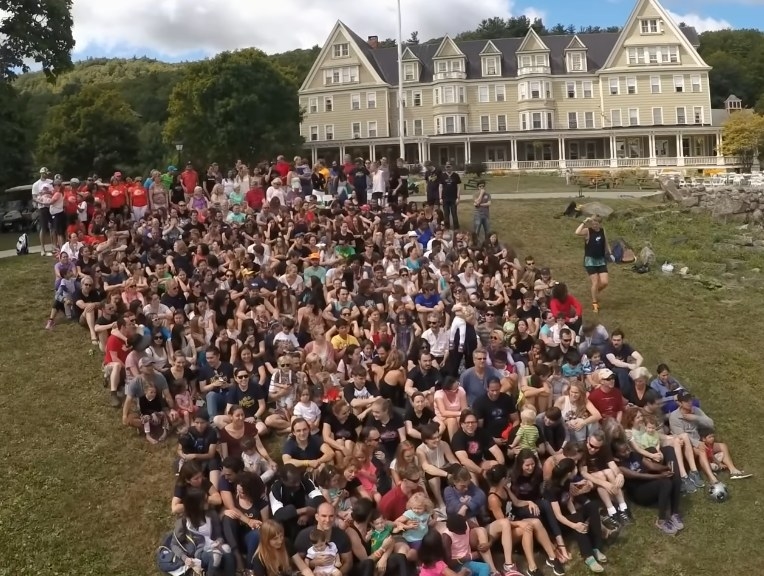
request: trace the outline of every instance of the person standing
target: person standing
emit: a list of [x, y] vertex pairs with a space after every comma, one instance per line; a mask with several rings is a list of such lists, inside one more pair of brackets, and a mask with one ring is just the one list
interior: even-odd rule
[[53, 252], [46, 252], [45, 233], [47, 232], [53, 244], [52, 234], [50, 227], [51, 222], [49, 206], [47, 199], [49, 197], [53, 182], [50, 178], [50, 173], [48, 169], [44, 167], [39, 170], [40, 177], [32, 186], [32, 197], [33, 203], [38, 211], [38, 223], [41, 251], [40, 249], [41, 256], [50, 256]]
[[369, 172], [365, 166], [363, 158], [357, 158], [355, 166], [351, 172], [353, 181], [352, 183], [358, 205], [361, 206], [367, 204], [368, 200], [368, 196], [367, 189]]
[[481, 228], [484, 234], [484, 240], [487, 241], [489, 236], [489, 211], [491, 203], [491, 196], [486, 190], [486, 182], [480, 179], [477, 184], [477, 191], [474, 197], [474, 231], [475, 241], [478, 242]]
[[595, 313], [600, 310], [599, 295], [608, 287], [609, 279], [607, 265], [608, 260], [614, 261], [607, 241], [604, 229], [598, 216], [587, 217], [576, 229], [575, 234], [584, 238], [584, 266], [590, 280], [591, 286], [592, 305]]
[[426, 200], [426, 204], [430, 206], [435, 206], [440, 205], [442, 181], [442, 172], [429, 160], [425, 162]]
[[440, 202], [443, 207], [444, 214], [444, 218], [446, 226], [453, 230], [459, 230], [458, 209], [458, 204], [460, 200], [462, 182], [458, 173], [454, 172], [452, 166], [449, 162], [445, 167], [445, 171], [442, 176], [442, 183], [440, 197]]

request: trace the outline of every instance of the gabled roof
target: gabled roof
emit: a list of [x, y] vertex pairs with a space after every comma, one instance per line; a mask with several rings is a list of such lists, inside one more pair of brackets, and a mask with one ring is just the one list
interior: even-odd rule
[[419, 58], [413, 53], [409, 47], [406, 47], [403, 52], [402, 55], [402, 61], [419, 61]]
[[491, 40], [488, 40], [483, 49], [480, 53], [481, 56], [486, 55], [494, 55], [501, 54], [501, 51], [495, 46]]
[[[619, 33], [602, 33], [567, 35], [547, 35], [543, 37], [544, 43], [549, 49], [551, 71], [553, 75], [566, 75], [565, 51], [575, 36], [586, 48], [587, 69], [591, 74], [603, 68], [619, 37]], [[372, 63], [386, 83], [394, 86], [398, 83], [397, 47], [369, 49], [367, 52]], [[499, 38], [489, 41], [500, 52], [501, 64], [501, 78], [512, 78], [517, 76], [517, 51], [524, 39], [520, 38]], [[470, 40], [466, 41], [452, 41], [466, 58], [465, 70], [468, 78], [482, 78], [481, 54], [486, 45], [486, 40]], [[432, 82], [434, 65], [433, 60], [442, 43], [427, 43], [406, 46], [408, 50], [421, 62], [420, 83]], [[682, 26], [681, 31], [690, 43], [697, 42], [698, 35], [694, 28]], [[363, 41], [358, 44], [368, 45]], [[354, 38], [360, 38], [353, 33]]]
[[432, 58], [464, 57], [465, 55], [460, 49], [458, 45], [446, 34]]
[[685, 30], [692, 30], [696, 39], [698, 39], [694, 29], [686, 27], [679, 27], [673, 20], [667, 11], [655, 0], [637, 0], [637, 1], [631, 13], [624, 26], [619, 33], [618, 38], [609, 56], [605, 62], [603, 67], [608, 68], [612, 66], [623, 50], [625, 42], [630, 34], [629, 30], [636, 25], [640, 14], [643, 14], [646, 8], [652, 8], [660, 17], [665, 28], [669, 28], [676, 36], [678, 41], [683, 45], [686, 51], [692, 55], [698, 66], [706, 67], [710, 69], [697, 52], [696, 48], [700, 42], [694, 43], [689, 35], [685, 33]]
[[525, 52], [530, 52], [549, 51], [548, 47], [542, 40], [535, 30], [531, 27], [528, 31], [525, 37], [516, 52], [518, 53]]
[[577, 50], [587, 50], [587, 48], [581, 41], [577, 34], [571, 40], [567, 47], [565, 49], [566, 51]]

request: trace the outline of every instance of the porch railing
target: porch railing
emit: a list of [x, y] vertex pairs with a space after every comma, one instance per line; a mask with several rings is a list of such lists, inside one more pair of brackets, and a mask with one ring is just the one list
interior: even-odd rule
[[497, 170], [508, 170], [512, 169], [512, 161], [488, 161], [484, 163], [486, 167], [486, 169], [490, 171]]
[[570, 160], [570, 159], [565, 161], [566, 163], [566, 167], [571, 169], [582, 168], [605, 168], [610, 166], [610, 159], [582, 159]]
[[520, 161], [517, 163], [520, 170], [531, 170], [535, 169], [544, 170], [555, 170], [559, 169], [559, 160], [543, 160], [539, 161]]
[[649, 158], [618, 158], [617, 161], [617, 167], [645, 167], [649, 166]]
[[724, 165], [729, 166], [736, 166], [742, 164], [740, 157], [734, 156], [725, 156], [724, 159]]
[[697, 156], [695, 157], [685, 157], [684, 162], [685, 166], [700, 166], [711, 165], [715, 166], [717, 163], [717, 156]]
[[676, 157], [657, 157], [656, 162], [657, 166], [665, 166], [676, 167], [678, 160]]

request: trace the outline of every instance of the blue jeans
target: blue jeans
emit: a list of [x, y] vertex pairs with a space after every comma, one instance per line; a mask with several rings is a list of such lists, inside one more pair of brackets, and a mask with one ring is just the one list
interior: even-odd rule
[[249, 563], [253, 557], [255, 552], [259, 545], [260, 541], [260, 537], [259, 530], [253, 529], [245, 535], [244, 539], [245, 543], [246, 551], [246, 555], [245, 564], [249, 567]]
[[[469, 569], [471, 573], [471, 576], [490, 576], [490, 569], [487, 563], [471, 560], [464, 563], [455, 559], [451, 567], [457, 573], [461, 568], [465, 567]], [[507, 562], [511, 562], [511, 560], [507, 560]]]
[[475, 238], [477, 240], [479, 240], [480, 230], [483, 229], [484, 239], [487, 240], [490, 234], [489, 229], [489, 221], [488, 216], [479, 215], [476, 211], [473, 218], [473, 223]]
[[215, 416], [222, 415], [226, 405], [226, 399], [224, 394], [219, 392], [211, 391], [206, 394], [206, 399], [207, 409], [210, 421], [211, 423]]
[[202, 567], [205, 573], [209, 576], [235, 576], [236, 572], [236, 561], [234, 556], [231, 552], [222, 554], [220, 565], [216, 569], [212, 564], [212, 553], [208, 551], [203, 553], [201, 557]]

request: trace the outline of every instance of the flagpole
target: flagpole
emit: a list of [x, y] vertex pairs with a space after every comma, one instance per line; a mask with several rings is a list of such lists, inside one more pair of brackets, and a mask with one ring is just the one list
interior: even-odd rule
[[398, 98], [399, 120], [398, 127], [400, 152], [399, 157], [405, 159], [404, 126], [403, 86], [403, 64], [402, 60], [403, 50], [402, 21], [401, 0], [397, 0], [398, 22], [398, 39], [397, 43], [398, 57]]

